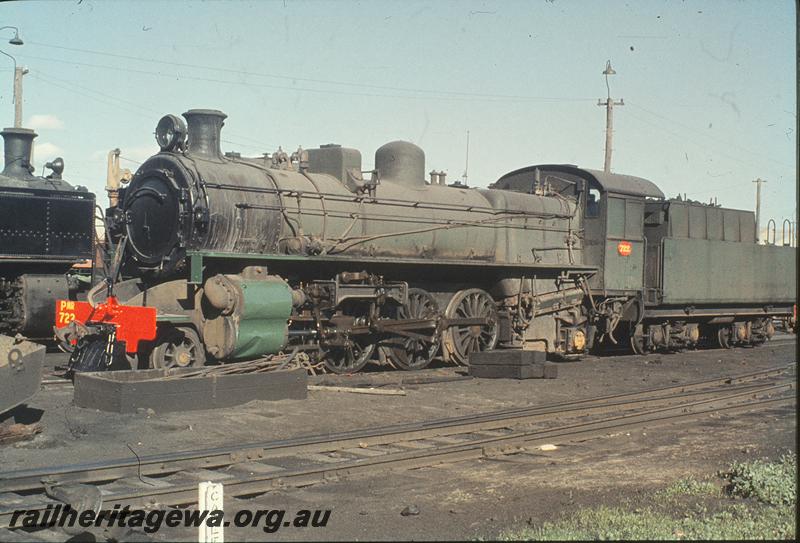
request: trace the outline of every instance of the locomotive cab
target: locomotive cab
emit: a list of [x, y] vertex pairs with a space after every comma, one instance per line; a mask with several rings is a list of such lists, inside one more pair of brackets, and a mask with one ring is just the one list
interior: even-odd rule
[[503, 179], [520, 177], [538, 170], [541, 179], [556, 179], [572, 184], [580, 195], [584, 217], [584, 261], [599, 264], [599, 271], [588, 281], [594, 295], [602, 296], [637, 296], [642, 290], [646, 241], [644, 237], [644, 225], [645, 203], [647, 199], [663, 199], [664, 195], [653, 182], [637, 177], [606, 173], [601, 171], [584, 169], [571, 165], [538, 165], [528, 167], [506, 175]]
[[650, 181], [637, 177], [607, 173], [595, 170], [582, 169], [572, 165], [536, 165], [513, 172], [507, 176], [521, 176], [526, 172], [537, 171], [542, 179], [558, 178], [571, 183], [578, 189], [584, 218], [583, 245], [585, 262], [597, 265], [598, 271], [587, 282], [592, 295], [591, 307], [587, 308], [595, 325], [589, 333], [590, 337], [602, 340], [607, 336], [615, 344], [614, 331], [620, 323], [626, 323], [626, 328], [633, 329], [644, 314], [643, 292], [644, 286], [645, 258], [648, 250], [644, 230], [646, 201], [664, 200], [664, 194]]

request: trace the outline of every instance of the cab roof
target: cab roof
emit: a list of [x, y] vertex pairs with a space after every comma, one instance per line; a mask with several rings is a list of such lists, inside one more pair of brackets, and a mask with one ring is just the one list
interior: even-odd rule
[[576, 176], [585, 179], [589, 184], [608, 192], [627, 195], [664, 199], [665, 197], [662, 191], [652, 182], [643, 178], [621, 174], [605, 173], [604, 171], [580, 168], [574, 165], [560, 164], [544, 164], [527, 166], [503, 175], [495, 184], [495, 188], [504, 189], [503, 179], [516, 177], [526, 173], [531, 173], [538, 168], [542, 173], [555, 172]]

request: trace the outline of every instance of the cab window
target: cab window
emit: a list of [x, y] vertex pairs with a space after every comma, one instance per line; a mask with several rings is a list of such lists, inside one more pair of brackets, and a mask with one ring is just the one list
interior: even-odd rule
[[599, 190], [595, 188], [589, 188], [586, 209], [586, 217], [598, 217], [600, 214], [600, 200], [601, 194]]
[[626, 200], [625, 237], [629, 239], [641, 239], [643, 227], [644, 202], [637, 200]]
[[642, 201], [637, 199], [627, 199], [616, 197], [608, 197], [607, 226], [607, 237], [621, 239], [642, 239], [644, 205]]
[[625, 200], [621, 198], [609, 197], [607, 200], [607, 236], [611, 238], [625, 238]]

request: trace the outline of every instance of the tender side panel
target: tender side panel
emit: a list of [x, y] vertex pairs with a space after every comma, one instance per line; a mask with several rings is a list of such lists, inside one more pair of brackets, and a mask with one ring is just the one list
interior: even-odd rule
[[0, 194], [0, 256], [9, 257], [19, 256], [44, 258], [53, 257], [76, 259], [92, 258], [94, 203], [92, 198], [78, 199], [20, 194]]
[[796, 299], [796, 252], [794, 248], [699, 239], [682, 239], [664, 238], [663, 243], [663, 256], [661, 263], [663, 304], [686, 304], [697, 305], [715, 303], [733, 304], [754, 303], [761, 305], [780, 302], [793, 303]]
[[46, 201], [26, 195], [18, 195], [0, 194], [0, 251], [4, 256], [11, 255], [41, 255], [46, 254]]
[[84, 199], [50, 198], [49, 203], [49, 254], [82, 258], [92, 258], [92, 254], [94, 219], [94, 199]]

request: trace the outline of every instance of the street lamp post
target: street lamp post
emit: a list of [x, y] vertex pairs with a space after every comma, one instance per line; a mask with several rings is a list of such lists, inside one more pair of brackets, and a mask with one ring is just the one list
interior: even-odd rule
[[[22, 76], [29, 72], [26, 68], [17, 66], [16, 58], [4, 51], [0, 50], [0, 53], [12, 59], [14, 66], [14, 75], [13, 98], [15, 106], [15, 116], [14, 127], [19, 129], [22, 125]], [[0, 30], [10, 29], [14, 29], [14, 37], [9, 40], [9, 44], [17, 46], [23, 45], [24, 42], [20, 39], [18, 28], [13, 26], [2, 26]]]
[[605, 69], [602, 73], [604, 74], [607, 88], [607, 100], [598, 99], [598, 106], [605, 106], [607, 111], [606, 124], [606, 138], [604, 164], [604, 173], [610, 173], [612, 149], [613, 125], [613, 110], [614, 106], [623, 106], [625, 100], [621, 99], [617, 102], [612, 99], [610, 95], [610, 88], [608, 80], [608, 75], [614, 75], [617, 73], [613, 69], [609, 60], [606, 65]]

